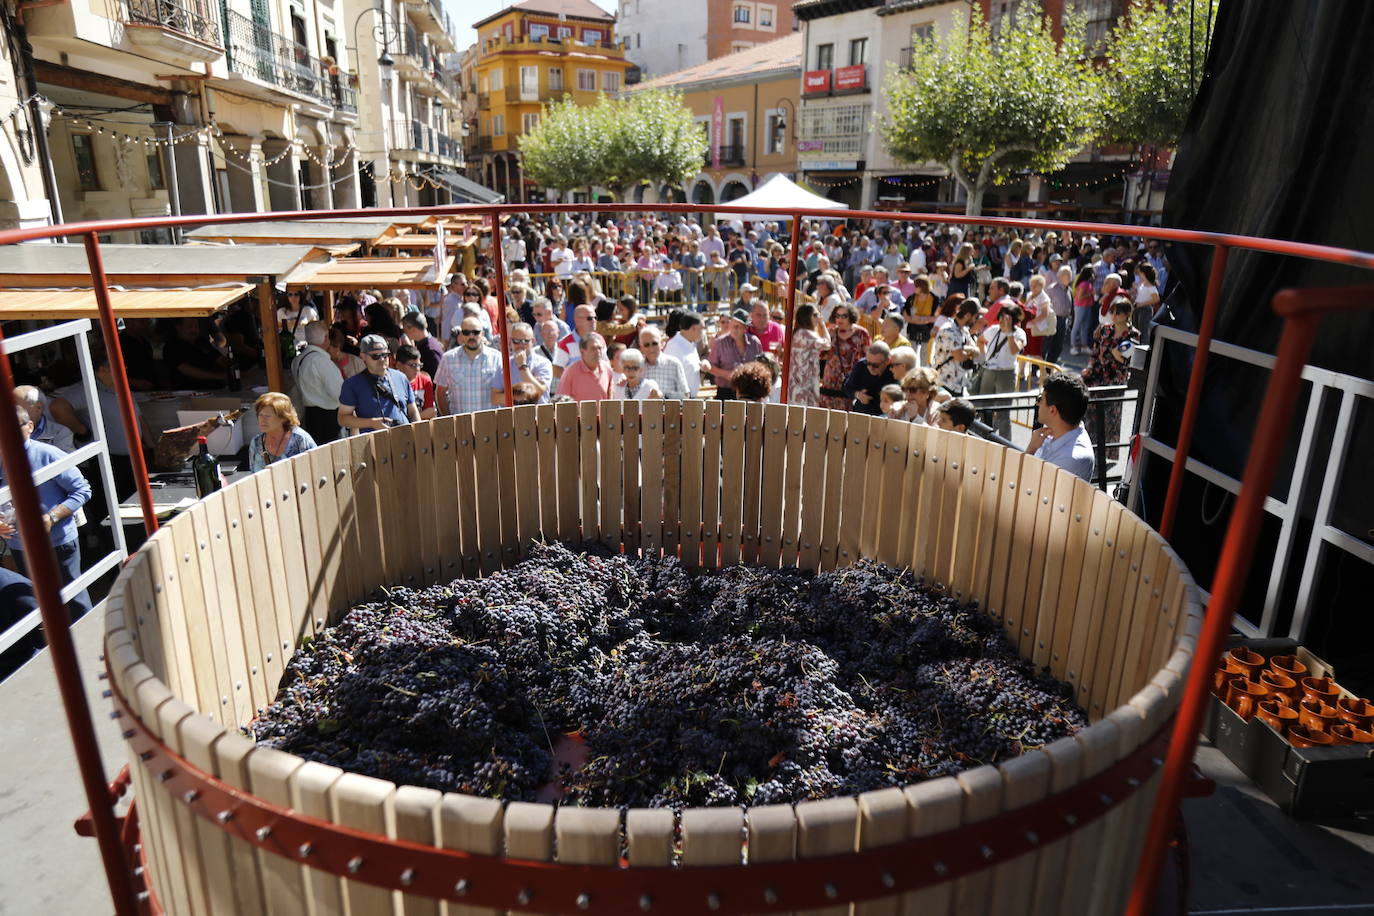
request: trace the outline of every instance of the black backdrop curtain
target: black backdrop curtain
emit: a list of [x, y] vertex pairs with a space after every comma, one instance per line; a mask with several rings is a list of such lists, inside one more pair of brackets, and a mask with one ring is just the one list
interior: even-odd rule
[[[1175, 161], [1163, 214], [1163, 225], [1327, 244], [1374, 251], [1374, 71], [1364, 58], [1374, 39], [1374, 3], [1339, 0], [1221, 0], [1203, 82]], [[1231, 252], [1215, 338], [1272, 354], [1282, 328], [1269, 303], [1280, 288], [1374, 283], [1374, 272], [1286, 257]], [[1238, 478], [1242, 472], [1267, 373], [1212, 356], [1192, 451], [1193, 456]], [[1369, 637], [1369, 614], [1339, 614], [1335, 608], [1368, 607], [1371, 571], [1365, 564], [1332, 554], [1322, 566], [1321, 614], [1309, 630], [1313, 647], [1339, 653], [1342, 640]], [[1194, 478], [1184, 495], [1174, 541], [1204, 586], [1210, 586], [1211, 570], [1232, 502], [1226, 494]], [[1374, 412], [1366, 401], [1356, 415], [1336, 504], [1336, 525], [1356, 537], [1374, 543], [1374, 493], [1363, 466], [1374, 451]], [[1310, 363], [1363, 378], [1374, 378], [1374, 311], [1324, 318]], [[1204, 246], [1172, 246], [1169, 256], [1175, 278], [1168, 296], [1178, 326], [1193, 329], [1204, 298], [1212, 249]], [[1191, 364], [1189, 353], [1165, 352], [1155, 435], [1172, 444]], [[1316, 436], [1316, 455], [1329, 453], [1337, 400], [1329, 397], [1314, 416], [1306, 416], [1304, 386], [1286, 463], [1273, 494], [1285, 498], [1297, 443], [1306, 435]], [[1169, 467], [1157, 460], [1145, 480], [1146, 514], [1157, 524]], [[1268, 568], [1255, 574], [1241, 613], [1258, 620]], [[1294, 558], [1281, 608], [1291, 608], [1304, 559], [1300, 551]], [[1278, 525], [1269, 520], [1256, 556], [1272, 556]], [[1310, 486], [1303, 511], [1310, 523], [1316, 489]]]

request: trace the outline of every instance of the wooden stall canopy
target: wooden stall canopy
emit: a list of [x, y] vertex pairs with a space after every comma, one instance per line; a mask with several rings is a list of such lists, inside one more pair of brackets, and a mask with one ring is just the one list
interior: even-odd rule
[[384, 234], [396, 221], [388, 219], [369, 222], [349, 220], [316, 221], [310, 220], [255, 223], [211, 224], [186, 232], [186, 238], [195, 240], [230, 241], [240, 244], [262, 245], [267, 244], [298, 244], [333, 245], [347, 242], [370, 243]]
[[[362, 247], [362, 243], [356, 242], [347, 242], [336, 244], [320, 244], [313, 247], [335, 258], [348, 256], [356, 252]], [[211, 240], [190, 239], [186, 242], [185, 247], [192, 247], [201, 250], [208, 248], [218, 248], [235, 245], [235, 242], [222, 242]]]
[[[329, 252], [319, 246], [304, 244], [255, 247], [121, 244], [106, 244], [101, 246], [109, 284], [142, 288], [189, 288], [258, 281], [265, 276], [286, 281], [299, 272], [309, 272], [331, 260]], [[86, 288], [92, 283], [84, 244], [25, 243], [0, 247], [0, 288]]]
[[[254, 288], [251, 284], [241, 283], [221, 287], [194, 289], [110, 289], [111, 302], [117, 315], [124, 318], [206, 317], [249, 293]], [[0, 289], [0, 320], [49, 320], [83, 318], [98, 319], [99, 315], [94, 289]]]
[[451, 255], [446, 258], [444, 269], [436, 272], [433, 258], [419, 257], [349, 258], [330, 262], [309, 273], [300, 275], [286, 283], [286, 289], [353, 291], [372, 289], [433, 289], [442, 285], [446, 276], [452, 272], [455, 258]]

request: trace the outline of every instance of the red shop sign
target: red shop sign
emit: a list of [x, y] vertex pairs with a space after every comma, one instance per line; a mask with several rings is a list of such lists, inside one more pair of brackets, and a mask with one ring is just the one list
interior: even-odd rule
[[831, 70], [816, 70], [814, 71], [806, 71], [803, 75], [803, 94], [812, 94], [828, 92], [830, 90]]
[[859, 89], [864, 88], [866, 84], [866, 66], [862, 64], [835, 69], [835, 87], [836, 91]]

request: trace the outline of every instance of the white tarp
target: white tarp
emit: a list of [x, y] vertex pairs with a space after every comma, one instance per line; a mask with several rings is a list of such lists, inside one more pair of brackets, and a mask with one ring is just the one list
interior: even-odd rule
[[849, 208], [846, 204], [819, 196], [801, 187], [782, 174], [775, 174], [754, 191], [727, 203], [740, 208], [739, 212], [718, 213], [714, 216], [718, 220], [780, 221], [788, 218], [780, 215], [754, 214], [748, 212], [750, 208], [791, 208], [840, 210]]

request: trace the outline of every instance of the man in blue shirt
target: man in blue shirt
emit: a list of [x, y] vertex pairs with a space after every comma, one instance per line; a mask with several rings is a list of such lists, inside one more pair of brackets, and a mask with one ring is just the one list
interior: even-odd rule
[[[76, 468], [72, 467], [39, 484], [37, 488], [43, 517], [58, 563], [64, 586], [81, 575], [81, 559], [77, 527], [72, 515], [89, 500], [91, 493], [90, 485]], [[63, 459], [67, 455], [56, 447], [32, 439], [33, 423], [25, 409], [19, 405], [17, 413], [30, 466], [35, 475], [43, 468]], [[7, 502], [0, 516], [0, 533], [13, 554], [16, 567], [23, 573], [27, 569], [24, 559], [24, 546], [19, 538], [12, 507]], [[84, 589], [68, 603], [74, 615], [80, 615], [91, 608], [88, 592]]]
[[378, 335], [367, 335], [360, 343], [360, 350], [366, 369], [344, 381], [339, 397], [338, 423], [342, 427], [367, 431], [377, 430], [419, 421], [420, 417], [414, 394], [405, 376], [398, 370], [387, 367], [390, 354], [386, 339]]
[[1077, 373], [1055, 372], [1046, 379], [1037, 402], [1037, 417], [1043, 425], [1032, 432], [1026, 452], [1061, 468], [1087, 481], [1092, 481], [1095, 466], [1095, 457], [1092, 443], [1082, 421], [1088, 407], [1090, 396], [1086, 385]]

